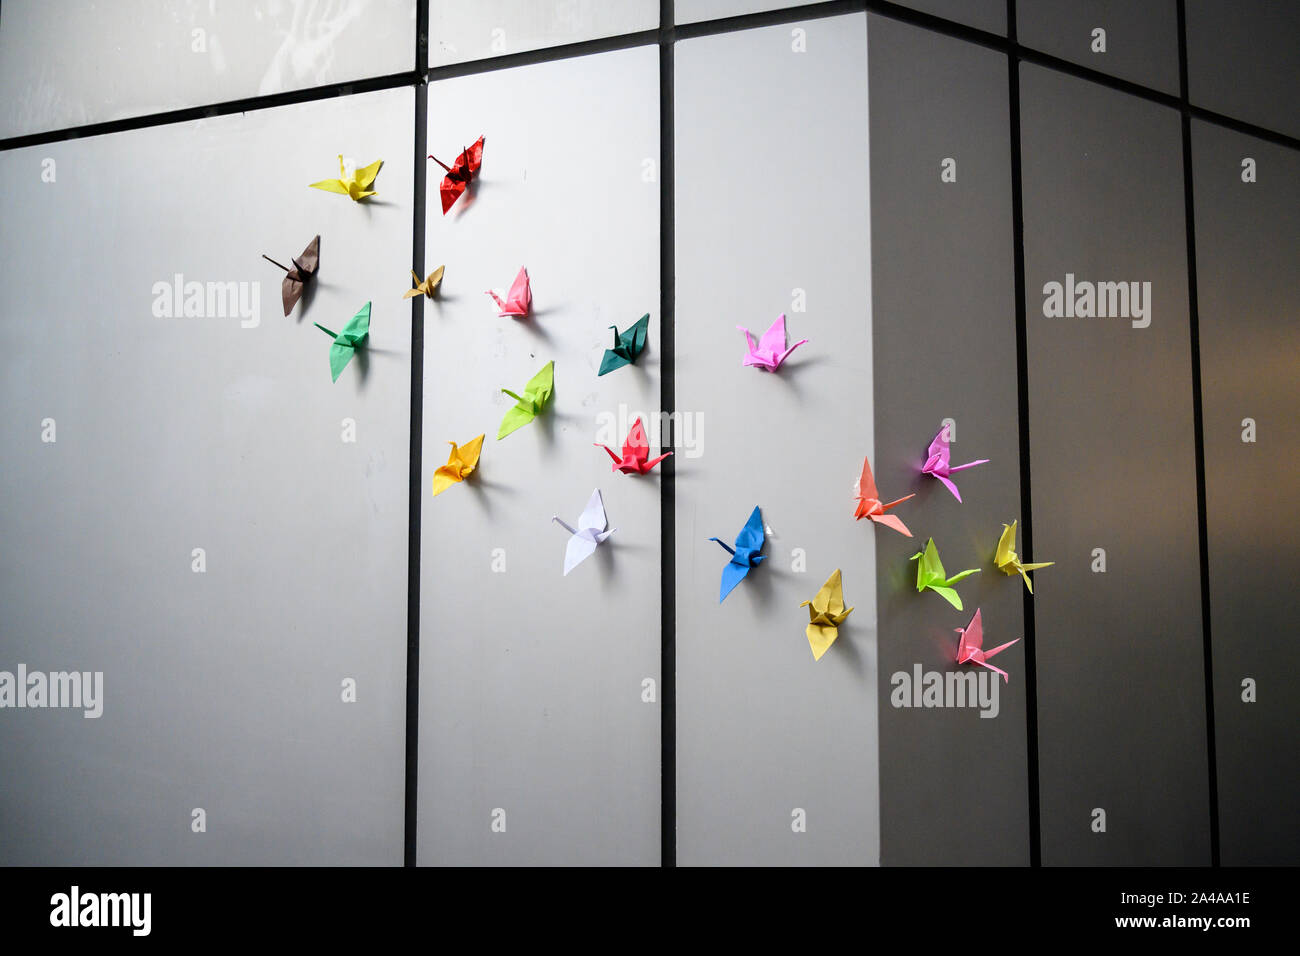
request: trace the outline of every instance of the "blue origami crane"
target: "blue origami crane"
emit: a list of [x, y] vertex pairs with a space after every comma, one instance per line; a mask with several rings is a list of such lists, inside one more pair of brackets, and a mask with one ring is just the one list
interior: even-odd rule
[[732, 555], [730, 562], [724, 566], [721, 578], [719, 603], [744, 579], [751, 569], [763, 561], [765, 556], [760, 553], [765, 541], [765, 534], [760, 508], [756, 505], [736, 539], [734, 550], [715, 536], [708, 539], [716, 542]]

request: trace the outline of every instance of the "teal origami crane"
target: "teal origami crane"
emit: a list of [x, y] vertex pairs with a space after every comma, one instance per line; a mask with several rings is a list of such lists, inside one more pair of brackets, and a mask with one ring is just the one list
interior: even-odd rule
[[502, 387], [503, 392], [516, 400], [516, 404], [506, 413], [501, 423], [497, 437], [498, 441], [531, 421], [543, 411], [553, 392], [553, 360], [547, 364], [525, 384], [523, 396]]
[[614, 347], [604, 352], [598, 375], [602, 376], [611, 371], [634, 363], [646, 346], [648, 334], [649, 314], [647, 313], [620, 334], [616, 325], [609, 326], [614, 330]]
[[367, 302], [344, 326], [341, 332], [336, 333], [317, 323], [313, 323], [334, 340], [330, 350], [330, 363], [332, 380], [336, 382], [343, 370], [358, 350], [363, 347], [368, 336], [372, 303]]
[[917, 591], [921, 592], [928, 588], [943, 597], [958, 610], [963, 610], [961, 598], [953, 587], [955, 583], [972, 574], [978, 573], [980, 569], [970, 569], [960, 572], [949, 579], [940, 560], [933, 538], [929, 538], [923, 550], [912, 556], [911, 560], [918, 560], [917, 581]]

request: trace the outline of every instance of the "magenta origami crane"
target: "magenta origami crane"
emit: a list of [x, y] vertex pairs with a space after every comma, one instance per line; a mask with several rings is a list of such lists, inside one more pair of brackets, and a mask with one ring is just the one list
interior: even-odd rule
[[743, 362], [743, 366], [753, 366], [766, 371], [776, 371], [795, 349], [809, 340], [804, 339], [786, 348], [787, 337], [784, 312], [764, 334], [756, 345], [752, 333], [745, 327], [737, 326], [746, 336], [748, 350]]
[[649, 443], [641, 419], [637, 417], [624, 444], [622, 458], [607, 446], [599, 443], [593, 443], [598, 447], [603, 447], [614, 462], [612, 470], [620, 471], [625, 474], [646, 474], [656, 465], [673, 453], [668, 452], [648, 461]]
[[987, 458], [956, 466], [950, 465], [950, 447], [946, 432], [948, 426], [944, 425], [929, 445], [927, 460], [922, 469], [922, 473], [936, 478], [942, 482], [960, 503], [962, 499], [955, 483], [950, 478], [950, 474], [989, 462]]
[[1006, 643], [988, 651], [982, 650], [983, 640], [982, 623], [980, 609], [977, 609], [967, 627], [954, 629], [960, 636], [957, 657], [957, 664], [972, 663], [986, 668], [1002, 676], [1005, 682], [1009, 683], [1009, 678], [1006, 672], [988, 663], [988, 659], [1016, 643], [1019, 639]]
[[499, 315], [503, 317], [507, 316], [520, 317], [527, 316], [531, 307], [532, 299], [529, 278], [526, 268], [521, 267], [508, 292], [504, 301], [491, 289], [486, 292], [496, 303], [500, 310]]

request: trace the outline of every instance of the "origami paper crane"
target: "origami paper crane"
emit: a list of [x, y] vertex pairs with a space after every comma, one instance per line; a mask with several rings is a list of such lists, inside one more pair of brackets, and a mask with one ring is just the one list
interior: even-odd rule
[[472, 146], [463, 150], [450, 168], [431, 154], [427, 157], [435, 162], [446, 171], [440, 186], [442, 209], [444, 216], [458, 198], [465, 192], [469, 184], [478, 174], [481, 166], [484, 143], [484, 136], [480, 136]]
[[463, 446], [459, 446], [453, 441], [447, 442], [452, 446], [447, 464], [437, 467], [432, 480], [433, 495], [436, 496], [456, 483], [464, 481], [476, 469], [485, 435], [481, 434]]
[[285, 317], [289, 315], [293, 307], [299, 300], [307, 282], [313, 278], [318, 267], [320, 236], [316, 235], [300, 256], [292, 259], [293, 267], [288, 268], [262, 253], [262, 257], [284, 271], [286, 275], [282, 281], [282, 300]]
[[593, 492], [584, 510], [578, 520], [578, 525], [576, 529], [566, 523], [557, 516], [553, 516], [553, 522], [560, 524], [571, 536], [566, 546], [564, 566], [564, 576], [594, 552], [596, 548], [618, 529], [606, 529], [608, 522], [601, 494], [597, 487]]
[[614, 332], [614, 347], [604, 352], [598, 373], [598, 377], [621, 367], [633, 364], [646, 346], [648, 333], [649, 314], [647, 313], [622, 333], [618, 332], [617, 326], [609, 326]]
[[636, 418], [623, 447], [623, 453], [621, 457], [608, 447], [600, 443], [594, 443], [596, 447], [603, 447], [614, 462], [612, 470], [620, 471], [626, 474], [646, 474], [657, 464], [674, 453], [670, 451], [648, 461], [648, 439], [640, 418]]
[[349, 195], [355, 202], [378, 193], [369, 189], [383, 164], [383, 160], [379, 160], [365, 167], [355, 170], [350, 176], [345, 169], [342, 154], [339, 155], [340, 178], [324, 180], [310, 184], [310, 188], [316, 188], [331, 192]]
[[962, 499], [956, 485], [950, 478], [951, 474], [988, 462], [990, 460], [983, 459], [956, 466], [950, 465], [950, 445], [945, 432], [945, 426], [941, 428], [930, 444], [927, 459], [921, 472], [936, 478], [942, 482], [960, 503]]
[[516, 400], [516, 405], [508, 410], [501, 423], [497, 437], [498, 441], [531, 421], [543, 411], [553, 392], [553, 360], [547, 364], [526, 383], [523, 396], [503, 388], [503, 392]]
[[367, 339], [370, 321], [371, 303], [367, 302], [345, 325], [340, 333], [336, 333], [317, 323], [313, 323], [334, 340], [330, 350], [330, 363], [332, 378], [335, 383], [341, 373], [358, 349], [362, 347]]
[[486, 292], [496, 303], [499, 309], [499, 316], [503, 317], [507, 316], [520, 317], [526, 316], [530, 311], [532, 300], [529, 278], [526, 268], [521, 267], [508, 292], [504, 302], [492, 289]]
[[874, 522], [885, 525], [911, 538], [911, 532], [897, 516], [884, 514], [890, 509], [914, 496], [909, 495], [886, 504], [882, 503], [870, 468], [868, 459], [864, 457], [863, 469], [857, 484], [855, 519], [859, 520], [866, 517]]
[[737, 326], [746, 336], [748, 351], [742, 363], [743, 366], [754, 366], [766, 371], [776, 371], [795, 349], [810, 340], [804, 339], [786, 348], [787, 335], [785, 325], [785, 317], [784, 312], [762, 336], [757, 346], [750, 331], [745, 327]]
[[800, 607], [810, 606], [810, 622], [806, 628], [806, 634], [815, 660], [820, 660], [826, 651], [837, 638], [839, 625], [844, 622], [853, 607], [845, 608], [842, 590], [841, 570], [836, 569], [812, 600], [801, 602]]
[[1009, 677], [1006, 672], [988, 663], [987, 659], [992, 657], [1016, 643], [1019, 639], [1014, 640], [987, 651], [982, 650], [983, 640], [981, 613], [978, 607], [967, 627], [954, 629], [960, 636], [957, 657], [957, 664], [972, 663], [986, 668], [1002, 676], [1005, 683], [1009, 683]]
[[956, 610], [962, 610], [963, 606], [960, 597], [953, 587], [957, 582], [974, 573], [979, 573], [979, 569], [968, 569], [948, 578], [938, 554], [934, 541], [931, 537], [923, 550], [912, 556], [911, 560], [919, 560], [917, 574], [917, 591], [921, 592], [928, 588], [945, 598]]
[[432, 299], [440, 286], [446, 266], [439, 265], [422, 283], [417, 274], [411, 269], [411, 275], [415, 284], [414, 288], [407, 290], [402, 298], [407, 299], [423, 294], [428, 298]]
[[716, 542], [732, 555], [730, 562], [723, 568], [720, 586], [720, 604], [728, 595], [747, 575], [751, 569], [757, 566], [766, 558], [761, 553], [765, 540], [765, 532], [761, 516], [760, 508], [756, 505], [735, 541], [735, 549], [729, 547], [715, 536], [708, 539]]
[[996, 548], [994, 562], [996, 566], [1009, 576], [1019, 573], [1022, 577], [1026, 586], [1032, 595], [1032, 583], [1026, 572], [1044, 567], [1051, 566], [1055, 562], [1023, 563], [1014, 549], [1015, 548], [1016, 526], [1017, 522], [1013, 521], [1009, 526], [1004, 523], [1004, 529]]

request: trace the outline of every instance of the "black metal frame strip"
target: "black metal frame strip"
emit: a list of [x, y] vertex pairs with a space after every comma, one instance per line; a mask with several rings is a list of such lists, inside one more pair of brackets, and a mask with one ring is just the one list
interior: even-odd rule
[[[1029, 404], [1022, 163], [1021, 142], [1020, 65], [1016, 35], [1016, 0], [1008, 0], [1008, 89], [1013, 226], [1015, 310], [1020, 482], [1020, 533], [1026, 561], [1033, 553], [1033, 533], [1030, 452]], [[1027, 766], [1030, 866], [1041, 866], [1041, 832], [1038, 739], [1036, 641], [1036, 619], [1032, 595], [1022, 588], [1023, 605], [1026, 705]]]
[[1211, 866], [1220, 866], [1219, 819], [1212, 655], [1211, 610], [1209, 583], [1209, 560], [1200, 344], [1191, 129], [1192, 112], [1189, 108], [1185, 8], [1185, 0], [1177, 0], [1181, 110], [1182, 169], [1184, 181], [1189, 320], [1198, 520], [1201, 601], [1210, 825]]
[[[419, 722], [421, 540], [423, 492], [422, 465], [422, 439], [424, 332], [424, 296], [418, 295], [411, 298], [410, 422], [408, 503], [409, 507], [405, 745], [404, 833], [404, 866], [415, 866], [417, 861]], [[414, 86], [412, 268], [417, 275], [425, 276], [425, 245], [427, 198], [427, 136], [428, 88], [422, 74], [427, 70], [428, 4], [418, 4], [414, 71], [421, 79]]]

